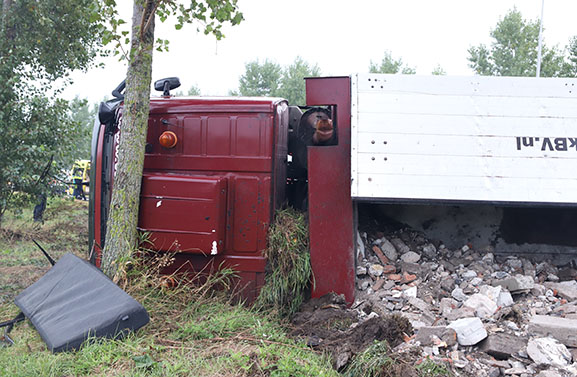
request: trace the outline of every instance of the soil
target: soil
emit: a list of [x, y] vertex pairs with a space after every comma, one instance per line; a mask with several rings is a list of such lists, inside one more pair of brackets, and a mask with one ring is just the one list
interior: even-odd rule
[[404, 338], [413, 334], [412, 326], [407, 319], [399, 315], [394, 315], [370, 318], [361, 323], [357, 323], [358, 317], [354, 311], [346, 307], [343, 297], [332, 293], [317, 299], [312, 299], [301, 307], [301, 311], [294, 315], [292, 322], [293, 328], [291, 335], [307, 339], [307, 344], [317, 350], [329, 353], [332, 357], [334, 369], [340, 370], [346, 366], [353, 356], [363, 351], [376, 341], [386, 340], [392, 349], [403, 342]]
[[39, 279], [45, 272], [49, 270], [50, 266], [42, 267], [28, 265], [26, 266], [22, 266], [0, 267], [0, 304], [8, 302], [16, 295]]
[[50, 265], [46, 259], [32, 242], [33, 239], [39, 242], [56, 261], [65, 253], [70, 252], [85, 258], [88, 247], [87, 217], [88, 203], [79, 201], [55, 200], [49, 204], [44, 214], [44, 222], [40, 223], [33, 222], [32, 217], [26, 213], [18, 218], [10, 213], [6, 213], [0, 233], [0, 305], [11, 303], [16, 295], [36, 281], [50, 269]]

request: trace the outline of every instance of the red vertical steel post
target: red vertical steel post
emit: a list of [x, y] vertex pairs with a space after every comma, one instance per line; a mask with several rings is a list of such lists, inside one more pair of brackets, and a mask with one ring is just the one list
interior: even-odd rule
[[319, 297], [332, 291], [344, 295], [348, 303], [354, 302], [355, 277], [353, 211], [350, 176], [351, 166], [350, 152], [351, 148], [351, 90], [350, 77], [331, 77], [327, 78], [310, 78], [306, 80], [306, 97], [308, 106], [325, 105], [336, 105], [336, 126], [338, 134], [338, 145], [330, 146], [309, 146], [308, 155], [309, 220], [311, 262], [315, 283], [312, 296]]

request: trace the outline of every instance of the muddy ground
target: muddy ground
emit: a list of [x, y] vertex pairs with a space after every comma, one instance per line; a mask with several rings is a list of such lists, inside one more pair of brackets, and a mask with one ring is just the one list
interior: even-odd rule
[[296, 314], [292, 320], [293, 329], [290, 335], [307, 340], [308, 345], [314, 349], [331, 355], [335, 369], [340, 370], [350, 362], [353, 356], [361, 352], [377, 341], [386, 340], [389, 346], [393, 348], [404, 342], [408, 338], [413, 335], [413, 330], [409, 321], [404, 317], [397, 315], [369, 318], [362, 322], [358, 322], [358, 315], [355, 311], [348, 308], [343, 297], [335, 294], [329, 294], [317, 299], [312, 299], [301, 307], [301, 311]]

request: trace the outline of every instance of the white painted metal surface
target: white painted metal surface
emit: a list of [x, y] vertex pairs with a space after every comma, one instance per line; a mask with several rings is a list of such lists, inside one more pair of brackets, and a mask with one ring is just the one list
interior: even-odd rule
[[414, 200], [564, 203], [577, 203], [577, 79], [424, 76], [404, 75], [360, 74], [352, 76], [351, 163], [352, 197], [362, 198]]

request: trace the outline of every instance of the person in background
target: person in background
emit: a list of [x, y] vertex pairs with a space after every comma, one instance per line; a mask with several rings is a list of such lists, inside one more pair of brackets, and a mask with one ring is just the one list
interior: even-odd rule
[[33, 212], [33, 216], [34, 222], [43, 222], [43, 214], [46, 208], [46, 203], [47, 199], [45, 194], [39, 194], [38, 197], [39, 202], [34, 208]]
[[82, 177], [82, 173], [83, 173], [81, 169], [79, 169], [74, 171], [73, 177], [74, 185], [74, 190], [73, 194], [74, 198], [81, 200], [86, 200], [86, 198], [84, 192]]

